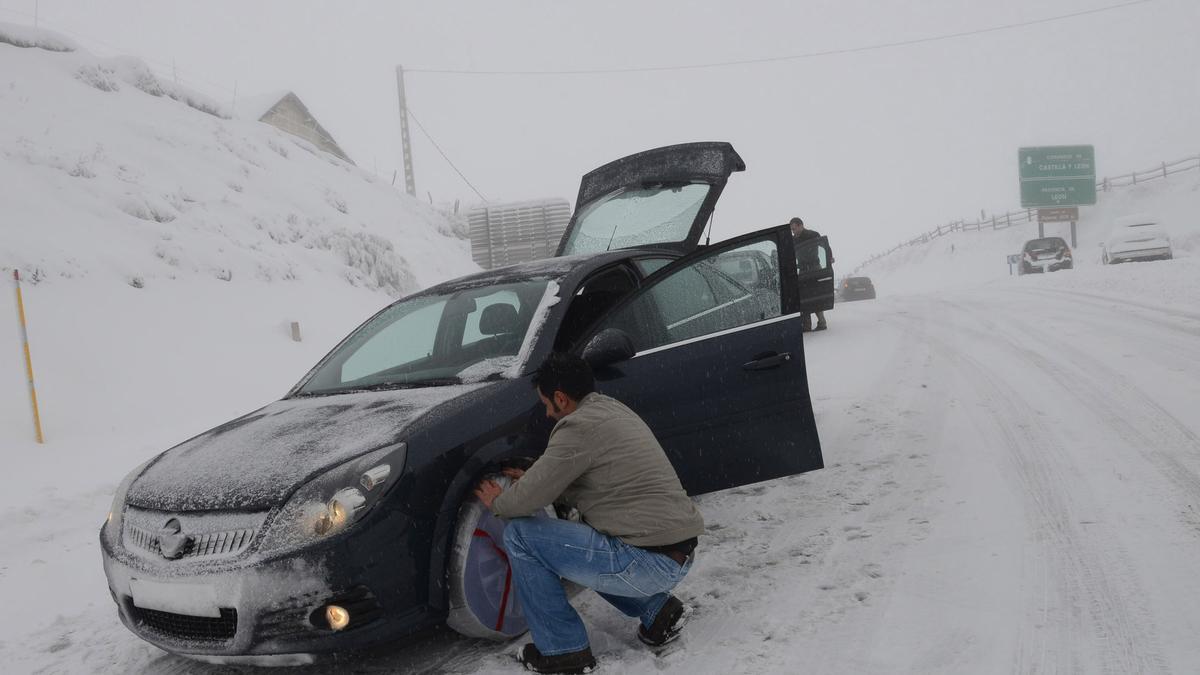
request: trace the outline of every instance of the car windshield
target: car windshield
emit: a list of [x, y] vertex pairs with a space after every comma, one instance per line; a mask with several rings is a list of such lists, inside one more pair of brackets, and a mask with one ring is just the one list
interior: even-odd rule
[[425, 295], [396, 303], [364, 324], [322, 361], [295, 395], [299, 396], [341, 393], [350, 391], [439, 386], [496, 379], [515, 366], [538, 307], [552, 282], [541, 279], [466, 288], [442, 294]]
[[562, 255], [597, 252], [650, 245], [679, 243], [687, 239], [697, 215], [711, 187], [701, 182], [618, 190], [586, 206], [577, 216]]

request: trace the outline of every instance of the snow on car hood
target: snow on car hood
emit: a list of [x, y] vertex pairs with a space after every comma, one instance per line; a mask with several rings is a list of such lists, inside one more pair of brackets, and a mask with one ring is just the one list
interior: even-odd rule
[[163, 453], [130, 487], [126, 502], [139, 507], [171, 511], [221, 510], [265, 510], [280, 504], [301, 484], [319, 472], [396, 441], [414, 421], [437, 407], [489, 383], [378, 392], [362, 392], [320, 397], [281, 400], [197, 436]]

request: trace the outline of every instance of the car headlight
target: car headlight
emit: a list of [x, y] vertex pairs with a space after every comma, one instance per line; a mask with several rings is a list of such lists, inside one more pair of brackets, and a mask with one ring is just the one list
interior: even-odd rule
[[105, 523], [102, 527], [102, 531], [113, 544], [119, 543], [121, 534], [123, 517], [126, 504], [126, 497], [130, 487], [135, 480], [155, 458], [151, 458], [141, 464], [126, 475], [116, 489], [113, 498]]
[[408, 447], [404, 442], [385, 447], [339, 465], [314, 478], [300, 488], [278, 512], [267, 527], [261, 546], [262, 550], [271, 551], [298, 547], [345, 530], [372, 508], [398, 479], [403, 470]]

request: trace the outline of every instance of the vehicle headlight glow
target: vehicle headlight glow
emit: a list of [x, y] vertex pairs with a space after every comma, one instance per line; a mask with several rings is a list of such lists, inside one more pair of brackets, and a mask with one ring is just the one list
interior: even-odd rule
[[319, 535], [323, 535], [338, 531], [346, 526], [366, 504], [366, 499], [360, 491], [354, 488], [345, 488], [338, 491], [328, 503], [325, 512], [318, 517], [313, 528], [314, 532]]
[[350, 614], [346, 609], [336, 605], [329, 605], [326, 609], [326, 619], [329, 625], [333, 630], [338, 631], [342, 630], [348, 626], [350, 621]]
[[263, 550], [271, 551], [298, 547], [310, 543], [315, 539], [333, 535], [349, 528], [376, 504], [396, 481], [400, 470], [393, 474], [392, 467], [403, 468], [407, 451], [406, 442], [388, 446], [336, 466], [315, 477], [296, 491], [286, 504], [272, 518], [261, 544]]

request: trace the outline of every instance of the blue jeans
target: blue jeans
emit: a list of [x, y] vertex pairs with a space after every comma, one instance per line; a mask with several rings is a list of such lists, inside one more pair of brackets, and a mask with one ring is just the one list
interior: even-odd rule
[[590, 646], [583, 621], [568, 601], [560, 579], [566, 579], [593, 590], [625, 615], [638, 618], [648, 628], [668, 598], [668, 593], [684, 578], [691, 566], [690, 558], [682, 567], [667, 555], [647, 551], [598, 532], [585, 524], [547, 518], [517, 518], [508, 522], [504, 535], [504, 541], [520, 601], [535, 644], [543, 655], [554, 655], [578, 651]]

